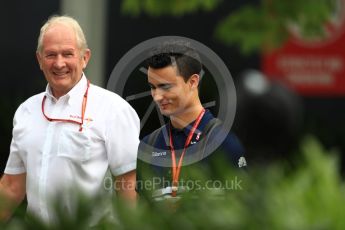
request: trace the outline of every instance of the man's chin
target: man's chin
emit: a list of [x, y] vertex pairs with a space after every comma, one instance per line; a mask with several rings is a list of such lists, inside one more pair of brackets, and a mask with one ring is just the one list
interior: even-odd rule
[[173, 113], [170, 111], [166, 109], [161, 109], [160, 107], [160, 113], [165, 116], [168, 117], [172, 115]]
[[161, 114], [164, 116], [169, 117], [170, 115], [171, 114], [165, 111], [160, 110]]

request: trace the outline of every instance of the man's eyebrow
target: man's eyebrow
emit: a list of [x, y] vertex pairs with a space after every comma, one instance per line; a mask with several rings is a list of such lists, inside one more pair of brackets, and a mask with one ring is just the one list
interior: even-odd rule
[[155, 87], [153, 88], [159, 87], [163, 87], [169, 85], [171, 85], [171, 83], [160, 83], [156, 85], [153, 84], [149, 82], [148, 81], [148, 85], [151, 87]]
[[63, 52], [74, 52], [76, 50], [72, 48], [69, 48], [62, 51]]
[[161, 84], [157, 84], [157, 86], [155, 88], [167, 89], [171, 87], [172, 85], [172, 83], [159, 83]]
[[161, 83], [156, 86], [158, 87], [163, 87], [169, 85], [171, 85], [171, 83]]
[[[60, 52], [55, 49], [47, 49], [42, 52], [45, 54], [50, 53], [48, 54], [54, 53], [58, 53]], [[65, 49], [61, 51], [61, 53], [65, 53], [70, 52], [74, 53], [75, 51], [75, 49], [71, 48], [67, 48], [69, 49]]]

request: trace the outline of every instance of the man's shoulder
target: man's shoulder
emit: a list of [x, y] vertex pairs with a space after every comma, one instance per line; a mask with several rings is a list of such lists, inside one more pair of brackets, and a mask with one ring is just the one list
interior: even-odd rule
[[227, 135], [222, 144], [227, 148], [234, 149], [241, 149], [243, 152], [243, 147], [238, 137], [234, 132], [230, 131]]
[[244, 160], [245, 150], [241, 142], [236, 133], [232, 131], [227, 129], [224, 125], [221, 120], [215, 118], [210, 120], [205, 129], [207, 129], [206, 134], [208, 142], [219, 146], [214, 150], [217, 152], [219, 151], [225, 154], [229, 158], [230, 158], [233, 163], [239, 167], [245, 166], [245, 164], [240, 162]]
[[245, 149], [242, 144], [237, 135], [233, 132], [229, 132], [220, 147], [221, 150], [228, 155], [235, 165], [241, 168], [247, 166], [245, 159]]
[[122, 108], [132, 108], [128, 102], [123, 98], [119, 95], [107, 89], [105, 89], [96, 85], [91, 84], [90, 89], [90, 98], [93, 98], [100, 102], [107, 104], [107, 106], [112, 107], [114, 107], [115, 106], [117, 110], [121, 109]]
[[164, 125], [159, 128], [155, 130], [149, 134], [145, 136], [144, 135], [144, 139], [143, 137], [141, 141], [142, 142], [146, 144], [152, 144], [152, 146], [157, 139], [162, 133], [163, 128], [167, 125]]
[[31, 108], [33, 106], [41, 106], [42, 101], [45, 94], [45, 92], [41, 92], [41, 93], [36, 94], [28, 98], [23, 102], [20, 104], [19, 108]]
[[31, 114], [34, 112], [32, 111], [37, 111], [41, 109], [42, 101], [45, 94], [44, 92], [37, 94], [30, 97], [20, 104], [16, 110], [15, 115], [14, 115], [16, 119], [18, 119], [23, 116], [26, 117]]
[[22, 104], [27, 104], [40, 102], [41, 103], [43, 98], [45, 94], [45, 92], [41, 92], [41, 93], [36, 94], [26, 99]]
[[122, 97], [115, 93], [109, 90], [93, 84], [91, 84], [90, 87], [90, 94], [95, 97], [101, 97], [108, 100], [125, 100]]

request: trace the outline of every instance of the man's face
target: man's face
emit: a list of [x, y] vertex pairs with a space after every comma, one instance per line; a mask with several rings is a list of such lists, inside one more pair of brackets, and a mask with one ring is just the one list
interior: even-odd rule
[[193, 99], [192, 92], [190, 86], [189, 81], [185, 82], [183, 77], [178, 75], [175, 67], [171, 66], [167, 66], [167, 67], [156, 69], [149, 67], [148, 72], [148, 82], [151, 88], [151, 94], [154, 100], [159, 107], [161, 113], [166, 116], [174, 115], [178, 115], [186, 111], [192, 103]]
[[43, 38], [42, 47], [42, 52], [36, 54], [41, 69], [52, 90], [55, 97], [59, 97], [69, 92], [80, 79], [82, 75], [82, 71], [86, 66], [90, 57], [90, 50], [87, 49], [82, 56], [77, 44], [75, 34], [73, 30], [65, 25], [61, 24], [56, 24], [49, 27]]

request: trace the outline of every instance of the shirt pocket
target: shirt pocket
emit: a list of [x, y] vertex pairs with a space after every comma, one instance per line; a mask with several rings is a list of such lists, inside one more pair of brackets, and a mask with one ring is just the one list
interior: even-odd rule
[[82, 162], [86, 161], [90, 159], [90, 154], [91, 142], [89, 135], [83, 130], [82, 132], [71, 130], [62, 130], [59, 138], [59, 142], [58, 147], [57, 156], [61, 157], [65, 157], [70, 159], [73, 161]]

